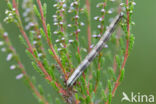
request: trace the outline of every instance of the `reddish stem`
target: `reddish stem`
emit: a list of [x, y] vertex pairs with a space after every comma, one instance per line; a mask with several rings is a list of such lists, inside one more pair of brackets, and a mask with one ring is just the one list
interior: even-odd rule
[[40, 0], [37, 0], [37, 4], [38, 4], [41, 15], [42, 24], [45, 32], [48, 44], [50, 48], [54, 55], [53, 56], [55, 60], [56, 60], [60, 67], [62, 71], [65, 76], [65, 80], [67, 80], [68, 77], [67, 76], [65, 69], [64, 69], [59, 57], [57, 55], [51, 42], [48, 36], [48, 33], [46, 23], [44, 16], [43, 10], [42, 9], [42, 5]]
[[[19, 59], [18, 57], [17, 62], [19, 67], [24, 76], [25, 80], [27, 80], [31, 89], [32, 89], [36, 96], [38, 96], [39, 100], [40, 98], [42, 102], [43, 100], [44, 104], [49, 104], [45, 99], [38, 91], [35, 87], [34, 85], [29, 78], [29, 76], [27, 74], [23, 65]], [[16, 57], [17, 55], [17, 54], [14, 48], [11, 44], [9, 38], [6, 36], [4, 36], [5, 41], [7, 44], [9, 48], [13, 53]]]
[[[34, 58], [36, 62], [41, 69], [45, 76], [45, 78], [51, 82], [52, 80], [51, 76], [50, 76], [44, 67], [41, 61], [39, 60], [38, 60], [33, 51], [33, 49], [30, 43], [26, 33], [25, 32], [21, 23], [21, 20], [20, 23], [18, 26], [21, 32], [24, 37], [25, 40], [28, 40], [26, 41], [29, 47], [28, 51], [30, 51]], [[12, 0], [13, 2], [13, 6], [16, 10], [16, 14], [19, 18], [20, 21], [20, 15], [16, 4], [16, 0]], [[63, 89], [62, 87], [61, 89], [60, 85], [59, 87], [56, 81], [55, 84], [59, 89], [59, 91], [60, 89], [62, 93]]]
[[[115, 84], [115, 86], [112, 92], [112, 95], [114, 95], [116, 90], [120, 84], [120, 80], [119, 82], [120, 79], [122, 70], [124, 70], [125, 65], [128, 58], [128, 54], [130, 54], [128, 52], [129, 44], [130, 30], [129, 17], [129, 11], [127, 11], [127, 25], [128, 39], [126, 41], [126, 50], [123, 63], [122, 64], [121, 68], [120, 73]], [[128, 7], [129, 0], [126, 0], [126, 3]]]
[[[130, 30], [130, 25], [129, 21], [130, 19], [129, 15], [129, 11], [127, 11], [127, 33], [128, 31], [127, 35], [128, 33], [128, 37], [126, 41], [126, 51], [124, 57], [124, 61], [123, 61], [119, 75], [115, 83], [115, 86], [112, 92], [113, 97], [117, 89], [120, 84], [120, 81], [122, 70], [124, 70], [125, 65], [128, 58], [128, 54], [130, 54], [128, 52], [129, 44]], [[126, 4], [128, 8], [129, 2], [129, 0], [126, 0]], [[107, 102], [104, 104], [108, 104], [108, 100]]]
[[114, 72], [115, 74], [116, 72], [117, 66], [116, 57], [114, 56], [113, 68]]
[[88, 52], [92, 51], [91, 50], [91, 46], [90, 48], [91, 44], [91, 32], [90, 19], [89, 20], [90, 16], [90, 4], [89, 0], [86, 0], [86, 5], [88, 13], [88, 25], [87, 29], [88, 35]]
[[[23, 27], [21, 25], [21, 21], [19, 26], [18, 24], [18, 28], [19, 27], [21, 33], [22, 33], [23, 36], [26, 41], [29, 48], [29, 51], [30, 49], [32, 54], [33, 52], [33, 50], [32, 52], [33, 48], [29, 40], [29, 39], [24, 31]], [[16, 14], [16, 15], [20, 17], [20, 16], [16, 2], [16, 0], [12, 0], [13, 4], [13, 8], [15, 8]]]

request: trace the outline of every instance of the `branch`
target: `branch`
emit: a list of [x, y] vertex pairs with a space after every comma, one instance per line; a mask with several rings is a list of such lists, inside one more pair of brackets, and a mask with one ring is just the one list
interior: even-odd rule
[[[39, 60], [38, 60], [33, 51], [33, 48], [30, 42], [28, 37], [23, 28], [20, 18], [20, 16], [16, 2], [16, 0], [12, 0], [13, 4], [13, 8], [15, 8], [16, 12], [17, 17], [18, 15], [18, 23], [19, 21], [18, 27], [20, 30], [23, 36], [27, 43], [29, 48], [28, 49], [28, 50], [33, 56], [35, 60], [35, 61], [38, 65], [44, 74], [46, 79], [50, 82], [52, 82], [52, 78], [46, 70], [43, 65], [41, 61]], [[55, 84], [58, 89], [59, 89], [60, 93], [65, 94], [66, 91], [61, 87], [63, 86], [60, 86], [55, 80]], [[47, 34], [47, 30], [46, 28], [46, 32]]]
[[53, 57], [57, 62], [59, 65], [62, 71], [65, 76], [66, 81], [67, 79], [67, 75], [65, 69], [64, 69], [59, 57], [57, 55], [54, 49], [53, 45], [48, 36], [48, 33], [46, 23], [44, 16], [43, 10], [42, 9], [42, 5], [40, 0], [37, 0], [37, 4], [38, 4], [41, 15], [42, 24], [45, 32], [48, 44], [50, 48], [54, 55], [53, 56]]
[[28, 37], [23, 28], [20, 18], [20, 16], [16, 2], [16, 0], [12, 0], [13, 4], [13, 8], [15, 8], [17, 17], [18, 17], [18, 23], [19, 21], [18, 26], [18, 27], [23, 36], [27, 43], [29, 48], [28, 49], [28, 50], [33, 56], [36, 62], [43, 72], [46, 77], [46, 79], [48, 79], [51, 83], [52, 79], [51, 76], [50, 76], [44, 67], [41, 61], [39, 60], [38, 60], [33, 51], [33, 47], [30, 42]]
[[11, 52], [12, 50], [12, 52], [16, 58], [16, 63], [17, 61], [20, 70], [24, 76], [25, 80], [29, 82], [28, 83], [30, 87], [37, 97], [42, 101], [43, 101], [44, 104], [49, 104], [46, 100], [38, 91], [35, 86], [32, 82], [27, 74], [27, 73], [24, 66], [23, 65], [20, 60], [16, 52], [16, 51], [12, 45], [8, 37], [8, 36], [3, 35], [3, 37], [5, 41], [5, 42], [10, 50]]
[[88, 35], [88, 52], [92, 51], [91, 50], [91, 46], [90, 48], [91, 44], [91, 32], [90, 19], [90, 4], [89, 0], [86, 0], [86, 5], [88, 13], [88, 25], [87, 29]]
[[[127, 12], [127, 31], [128, 37], [126, 41], [126, 49], [124, 57], [124, 61], [123, 61], [119, 75], [115, 83], [115, 87], [114, 87], [112, 92], [112, 96], [114, 96], [117, 89], [120, 84], [120, 81], [122, 70], [124, 70], [125, 65], [127, 61], [129, 53], [128, 52], [129, 44], [130, 30], [130, 22], [129, 24], [130, 20], [129, 22], [130, 18], [130, 15], [128, 9]], [[129, 2], [129, 0], [126, 0], [126, 4], [128, 8]], [[108, 100], [107, 102], [104, 104], [108, 104]]]

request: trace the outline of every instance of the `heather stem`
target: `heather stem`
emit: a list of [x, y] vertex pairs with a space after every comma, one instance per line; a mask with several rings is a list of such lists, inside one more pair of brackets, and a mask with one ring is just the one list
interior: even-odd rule
[[46, 36], [48, 44], [50, 48], [54, 55], [53, 56], [54, 58], [60, 66], [62, 71], [63, 72], [65, 76], [65, 80], [67, 80], [67, 76], [68, 77], [64, 68], [61, 62], [59, 57], [57, 55], [54, 49], [53, 45], [48, 36], [48, 33], [46, 23], [43, 12], [42, 7], [41, 1], [39, 0], [37, 0], [37, 4], [38, 4], [40, 10], [42, 23]]
[[31, 81], [28, 75], [27, 74], [27, 73], [24, 66], [23, 65], [20, 60], [16, 52], [16, 51], [12, 45], [8, 37], [9, 36], [4, 36], [3, 34], [3, 37], [9, 49], [11, 50], [15, 57], [16, 61], [18, 64], [20, 70], [24, 76], [25, 80], [29, 82], [28, 83], [30, 87], [35, 94], [40, 100], [44, 102], [44, 104], [49, 104], [46, 100], [38, 91], [35, 86]]
[[88, 36], [88, 52], [92, 51], [91, 50], [91, 46], [90, 48], [91, 44], [91, 30], [90, 17], [90, 1], [88, 0], [86, 0], [86, 5], [88, 13], [87, 17], [88, 15], [88, 24], [87, 28]]
[[[130, 25], [129, 21], [130, 17], [129, 15], [129, 11], [127, 9], [127, 33], [128, 37], [126, 41], [126, 49], [124, 57], [124, 61], [123, 61], [119, 75], [115, 83], [115, 85], [113, 89], [112, 94], [114, 96], [117, 89], [120, 84], [120, 81], [122, 70], [124, 70], [125, 65], [128, 58], [128, 53], [129, 55], [128, 51], [129, 47], [129, 43], [130, 31]], [[126, 0], [126, 4], [128, 8], [129, 5], [129, 0]], [[108, 104], [108, 100], [107, 102], [104, 104]]]

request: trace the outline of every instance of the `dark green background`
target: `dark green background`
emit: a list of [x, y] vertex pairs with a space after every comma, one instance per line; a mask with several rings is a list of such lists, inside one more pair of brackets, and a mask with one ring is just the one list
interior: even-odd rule
[[[118, 89], [116, 93], [116, 95], [113, 99], [113, 103], [111, 104], [131, 104], [125, 102], [121, 103], [122, 93], [123, 92], [127, 92], [125, 93], [130, 94], [130, 92], [133, 92], [137, 94], [139, 92], [142, 94], [148, 94], [146, 95], [152, 94], [156, 96], [156, 80], [155, 82], [156, 76], [156, 0], [136, 0], [137, 5], [135, 6], [134, 20], [136, 24], [133, 28], [133, 34], [134, 32], [136, 38], [133, 51], [132, 51], [130, 56], [126, 65], [126, 71], [124, 80]], [[6, 54], [2, 53], [0, 53], [0, 104], [37, 104], [36, 100], [32, 95], [29, 89], [25, 86], [23, 82], [15, 79], [15, 75], [18, 73], [9, 70], [10, 63], [5, 62]], [[26, 63], [25, 65], [29, 64], [29, 60], [26, 60], [25, 56], [21, 53], [25, 52], [22, 50], [22, 45], [19, 44], [19, 40], [17, 40], [17, 36], [18, 36], [19, 32], [15, 31], [18, 29], [12, 24], [8, 25], [4, 25], [7, 30], [10, 33], [17, 33], [17, 35], [11, 35], [11, 39], [19, 53], [22, 57], [22, 61]], [[0, 21], [3, 21], [4, 15], [3, 16], [6, 7], [5, 2], [4, 0], [0, 0]], [[140, 103], [143, 104], [147, 104], [145, 103]], [[31, 71], [30, 67], [29, 68]]]

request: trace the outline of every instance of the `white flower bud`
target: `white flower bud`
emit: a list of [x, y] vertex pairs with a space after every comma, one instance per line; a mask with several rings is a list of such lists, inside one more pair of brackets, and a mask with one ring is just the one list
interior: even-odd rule
[[82, 26], [86, 25], [82, 22], [79, 24]]
[[41, 57], [43, 54], [42, 53], [38, 53], [38, 57]]
[[100, 18], [97, 16], [93, 18], [95, 19], [93, 20], [98, 20]]
[[0, 41], [0, 46], [4, 45], [4, 42], [2, 41]]
[[105, 13], [105, 9], [100, 9], [102, 10], [100, 11]]
[[16, 67], [16, 65], [11, 65], [10, 68], [10, 70], [14, 70]]
[[6, 59], [6, 61], [10, 61], [12, 59], [13, 55], [12, 53], [9, 53]]
[[98, 25], [97, 28], [100, 29], [101, 27], [101, 25]]
[[2, 48], [1, 50], [2, 52], [6, 52], [6, 48]]
[[69, 40], [69, 44], [70, 43], [74, 42], [74, 40]]
[[21, 79], [24, 75], [22, 73], [18, 75], [16, 77], [17, 80]]

